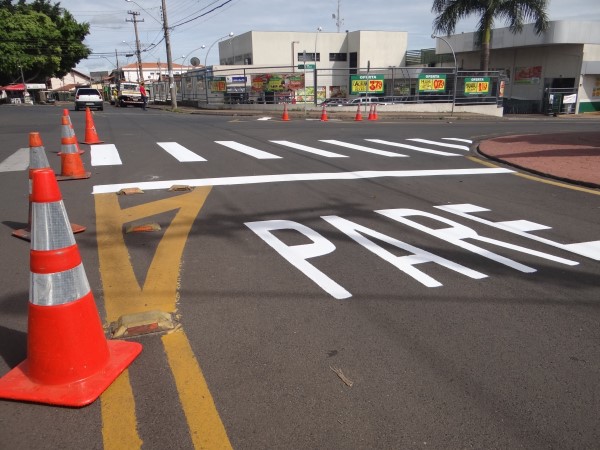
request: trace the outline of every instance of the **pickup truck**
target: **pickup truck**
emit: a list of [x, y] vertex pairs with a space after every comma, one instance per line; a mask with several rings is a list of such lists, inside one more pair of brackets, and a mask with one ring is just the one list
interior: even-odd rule
[[116, 105], [122, 107], [126, 107], [130, 105], [137, 106], [142, 106], [143, 103], [140, 92], [140, 87], [138, 83], [130, 82], [122, 82], [119, 89], [118, 94], [117, 101]]

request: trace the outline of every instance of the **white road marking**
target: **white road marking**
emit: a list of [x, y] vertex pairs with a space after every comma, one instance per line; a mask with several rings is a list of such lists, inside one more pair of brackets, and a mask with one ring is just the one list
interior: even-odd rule
[[397, 147], [404, 148], [421, 152], [435, 154], [445, 156], [462, 156], [458, 154], [452, 153], [418, 147], [409, 145], [395, 142], [377, 139], [364, 139], [367, 141]]
[[158, 145], [180, 162], [190, 162], [207, 161], [205, 159], [176, 142], [157, 142]]
[[333, 158], [344, 158], [348, 156], [331, 152], [324, 150], [311, 147], [299, 144], [284, 140], [271, 140], [271, 142], [292, 148], [310, 153], [315, 154], [326, 157]]
[[21, 148], [1, 162], [0, 163], [0, 172], [22, 171], [29, 167], [30, 157], [30, 148]]
[[91, 146], [91, 166], [103, 166], [122, 165], [118, 150], [114, 144], [98, 144]]
[[463, 142], [465, 143], [472, 144], [473, 142], [473, 141], [468, 139], [454, 138], [443, 138], [441, 139], [447, 140], [459, 142]]
[[324, 173], [307, 173], [249, 176], [215, 178], [193, 179], [124, 183], [108, 185], [95, 185], [92, 194], [113, 193], [125, 188], [137, 187], [143, 190], [167, 189], [174, 185], [187, 185], [192, 187], [207, 186], [227, 186], [266, 183], [305, 181], [346, 180], [355, 180], [388, 177], [416, 177], [470, 175], [512, 174], [514, 171], [502, 168], [476, 168], [474, 169], [417, 170], [389, 171], [367, 171]]
[[413, 138], [411, 139], [407, 139], [407, 140], [421, 143], [435, 145], [449, 148], [453, 148], [462, 150], [469, 151], [469, 147], [461, 145], [453, 144], [446, 143], [429, 140], [423, 139]]
[[238, 143], [234, 141], [215, 141], [216, 143], [237, 151], [252, 157], [259, 159], [281, 159], [281, 157], [261, 150]]
[[337, 140], [321, 140], [319, 141], [351, 149], [365, 152], [389, 157], [407, 157], [407, 155], [381, 150], [376, 149], [359, 145], [349, 143]]

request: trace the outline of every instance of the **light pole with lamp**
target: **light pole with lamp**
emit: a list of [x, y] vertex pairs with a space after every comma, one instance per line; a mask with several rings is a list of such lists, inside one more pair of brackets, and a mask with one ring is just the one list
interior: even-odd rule
[[185, 61], [191, 56], [192, 56], [192, 53], [197, 50], [202, 50], [206, 48], [206, 47], [204, 44], [194, 49], [189, 52], [187, 56], [184, 55], [185, 57], [182, 63], [182, 65], [186, 66], [185, 65]]
[[295, 44], [301, 43], [298, 41], [292, 41], [291, 44], [291, 58], [292, 72], [295, 72]]
[[209, 47], [207, 51], [205, 56], [204, 69], [206, 97], [206, 102], [208, 106], [209, 101], [208, 92], [208, 80], [207, 63], [207, 59], [210, 52], [210, 51], [215, 44], [224, 39], [229, 37], [230, 38], [234, 36], [234, 32], [230, 32], [230, 33], [215, 40]]
[[447, 39], [444, 38], [444, 37], [433, 34], [431, 36], [432, 39], [439, 39], [443, 41], [447, 44], [451, 51], [453, 56], [454, 62], [454, 81], [453, 92], [452, 103], [451, 116], [453, 116], [455, 104], [456, 97], [457, 81], [457, 61], [455, 53], [453, 48]]
[[317, 96], [317, 42], [319, 34], [322, 30], [322, 29], [321, 25], [317, 28], [317, 32], [315, 36], [315, 47], [313, 57], [314, 62], [313, 83], [313, 98], [314, 104], [316, 107], [318, 101]]

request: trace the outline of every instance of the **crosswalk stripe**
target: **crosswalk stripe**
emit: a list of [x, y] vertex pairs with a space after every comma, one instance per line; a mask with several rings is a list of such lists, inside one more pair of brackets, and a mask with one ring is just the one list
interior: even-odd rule
[[376, 149], [359, 145], [349, 143], [337, 140], [321, 140], [319, 141], [351, 149], [365, 152], [389, 157], [407, 157], [407, 155], [381, 150]]
[[452, 148], [458, 149], [461, 150], [469, 151], [469, 147], [462, 145], [446, 143], [423, 139], [414, 138], [412, 139], [407, 139], [407, 140], [421, 143], [434, 145], [443, 147]]
[[91, 147], [91, 166], [103, 166], [122, 165], [122, 162], [120, 158], [119, 152], [114, 144], [96, 144]]
[[413, 146], [407, 144], [403, 144], [395, 142], [377, 139], [365, 139], [366, 141], [388, 145], [396, 147], [404, 148], [421, 152], [435, 154], [445, 156], [461, 156], [461, 155], [453, 153], [446, 152], [419, 147]]
[[348, 157], [348, 156], [335, 153], [316, 148], [303, 145], [284, 140], [271, 140], [271, 142], [292, 148], [314, 154], [330, 158], [344, 158]]
[[234, 141], [215, 141], [216, 143], [227, 147], [233, 150], [240, 152], [258, 159], [281, 159], [281, 157], [261, 150], [238, 143]]
[[21, 148], [0, 163], [0, 172], [21, 171], [27, 169], [29, 165], [29, 148]]
[[441, 139], [453, 141], [462, 142], [470, 144], [474, 143], [473, 142], [473, 141], [468, 139], [454, 138], [443, 138]]
[[180, 162], [189, 162], [205, 161], [207, 160], [193, 152], [184, 147], [180, 144], [176, 142], [157, 142], [158, 145]]

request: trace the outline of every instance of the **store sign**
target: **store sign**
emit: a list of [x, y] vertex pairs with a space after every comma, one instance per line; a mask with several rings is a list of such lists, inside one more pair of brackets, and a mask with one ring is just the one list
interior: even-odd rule
[[418, 90], [420, 92], [444, 92], [446, 89], [446, 74], [420, 74], [418, 78], [419, 85]]
[[466, 77], [465, 80], [464, 95], [486, 95], [490, 93], [490, 77]]
[[227, 83], [232, 84], [236, 84], [241, 83], [245, 84], [247, 80], [247, 77], [245, 76], [227, 76], [226, 79]]
[[211, 87], [211, 91], [214, 92], [226, 92], [226, 81], [225, 77], [216, 77], [214, 78], [213, 78], [210, 85]]
[[350, 77], [351, 95], [354, 95], [362, 93], [379, 94], [384, 94], [384, 75], [353, 75]]

